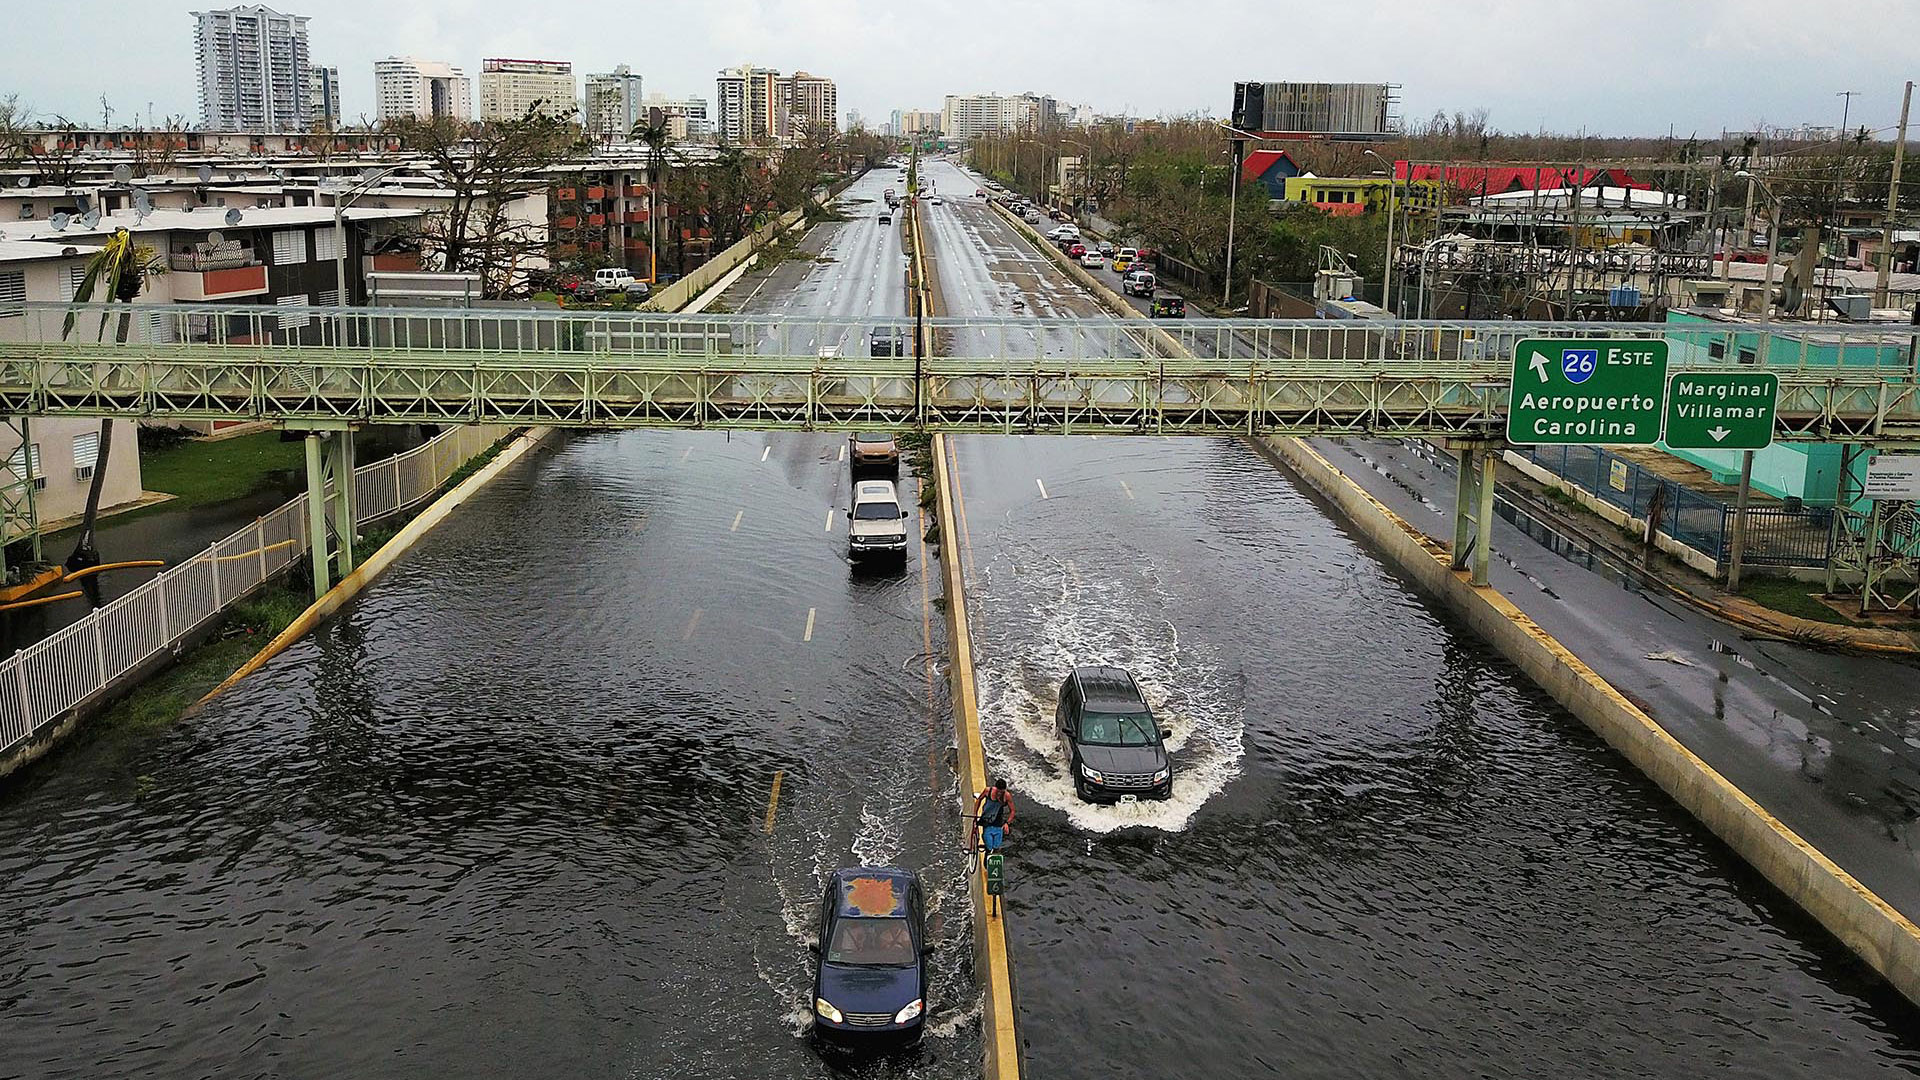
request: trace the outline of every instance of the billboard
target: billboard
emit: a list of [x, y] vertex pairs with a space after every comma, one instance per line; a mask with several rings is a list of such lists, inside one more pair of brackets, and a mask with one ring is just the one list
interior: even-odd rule
[[1394, 100], [1392, 84], [1366, 83], [1242, 82], [1235, 82], [1231, 123], [1235, 128], [1273, 138], [1386, 139], [1392, 135], [1391, 107]]

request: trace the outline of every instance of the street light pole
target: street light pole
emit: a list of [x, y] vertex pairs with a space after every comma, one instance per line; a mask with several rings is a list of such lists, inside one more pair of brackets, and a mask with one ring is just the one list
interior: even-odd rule
[[[1733, 531], [1729, 546], [1727, 592], [1738, 594], [1740, 587], [1747, 533], [1748, 512], [1754, 456], [1754, 451], [1747, 450], [1742, 453], [1741, 476], [1737, 493]], [[1782, 225], [1783, 209], [1779, 200], [1759, 178], [1746, 170], [1742, 170], [1748, 181], [1766, 195], [1772, 207], [1769, 226], [1769, 237], [1764, 274], [1765, 304], [1763, 309], [1762, 326], [1769, 329], [1773, 321], [1773, 271], [1779, 233]], [[1762, 341], [1766, 341], [1769, 330], [1763, 330]]]
[[[372, 185], [397, 171], [399, 167], [395, 166], [380, 170], [373, 170], [363, 174], [359, 181], [336, 195], [334, 206], [334, 225], [336, 241], [335, 269], [336, 273], [336, 305], [341, 306], [352, 306], [346, 284], [346, 265], [347, 243], [344, 222], [344, 210], [370, 190]], [[336, 324], [336, 340], [339, 335]]]
[[1389, 198], [1385, 258], [1382, 285], [1382, 309], [1392, 316], [1390, 305], [1393, 269], [1395, 259], [1394, 234], [1398, 179], [1391, 164], [1371, 149], [1363, 149], [1363, 154], [1381, 162], [1388, 169], [1389, 187]]
[[1898, 212], [1900, 185], [1905, 153], [1907, 128], [1914, 83], [1910, 79], [1905, 85], [1899, 129], [1896, 134], [1895, 151], [1890, 182], [1887, 210], [1883, 225], [1880, 264], [1877, 271], [1874, 304], [1879, 307], [1887, 305], [1892, 259], [1892, 240], [1895, 218]]

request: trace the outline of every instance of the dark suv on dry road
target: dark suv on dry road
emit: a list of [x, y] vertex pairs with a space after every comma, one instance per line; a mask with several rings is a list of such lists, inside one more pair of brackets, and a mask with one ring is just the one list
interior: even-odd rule
[[1126, 670], [1110, 666], [1085, 666], [1074, 668], [1061, 687], [1056, 715], [1076, 793], [1084, 801], [1111, 802], [1126, 797], [1171, 798], [1172, 768], [1165, 744], [1171, 734], [1158, 726], [1140, 689]]

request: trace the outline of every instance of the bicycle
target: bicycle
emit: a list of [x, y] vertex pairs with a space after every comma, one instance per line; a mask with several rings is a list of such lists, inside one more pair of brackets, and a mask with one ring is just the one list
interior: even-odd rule
[[999, 899], [1004, 890], [1004, 857], [1001, 850], [1004, 845], [1005, 828], [998, 826], [980, 826], [976, 824], [971, 831], [971, 840], [968, 856], [968, 877], [984, 870], [988, 915], [999, 915]]

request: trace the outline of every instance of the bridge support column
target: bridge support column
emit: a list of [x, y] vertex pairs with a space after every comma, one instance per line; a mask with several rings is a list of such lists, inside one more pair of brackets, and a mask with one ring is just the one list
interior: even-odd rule
[[1497, 443], [1459, 441], [1453, 444], [1459, 455], [1454, 512], [1454, 522], [1451, 566], [1455, 570], [1470, 570], [1470, 582], [1476, 586], [1488, 585], [1497, 456]]
[[307, 472], [307, 513], [315, 598], [325, 595], [333, 585], [336, 557], [338, 576], [343, 578], [354, 570], [355, 458], [352, 429], [344, 426], [307, 430], [304, 437]]

